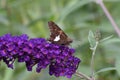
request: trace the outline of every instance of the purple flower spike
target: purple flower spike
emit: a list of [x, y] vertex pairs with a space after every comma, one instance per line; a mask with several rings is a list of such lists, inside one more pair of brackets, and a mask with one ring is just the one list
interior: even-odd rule
[[79, 59], [73, 56], [69, 57], [65, 59], [62, 59], [61, 63], [54, 62], [53, 61], [49, 67], [49, 74], [51, 75], [55, 75], [56, 77], [63, 76], [67, 76], [67, 78], [71, 78], [72, 74], [74, 74], [75, 73], [77, 68], [78, 68], [78, 65], [80, 61]]
[[8, 67], [13, 69], [14, 62], [17, 58], [18, 62], [24, 62], [28, 71], [32, 71], [32, 67], [35, 65], [37, 65], [36, 69], [36, 72], [40, 73], [39, 72], [43, 69], [45, 69], [48, 65], [49, 67], [49, 74], [57, 77], [62, 76], [66, 76], [67, 78], [71, 78], [72, 76], [76, 71], [80, 62], [80, 59], [72, 55], [75, 53], [75, 49], [71, 48], [70, 48], [66, 46], [61, 45], [53, 44], [47, 41], [46, 39], [42, 38], [37, 38], [29, 39], [27, 35], [25, 34], [18, 36], [12, 36], [11, 34], [7, 34], [5, 35], [0, 37], [0, 61], [3, 60], [6, 64]]

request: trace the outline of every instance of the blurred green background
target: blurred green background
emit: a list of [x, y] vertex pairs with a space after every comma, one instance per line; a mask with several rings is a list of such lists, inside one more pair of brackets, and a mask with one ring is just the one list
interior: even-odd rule
[[[95, 57], [95, 71], [98, 71], [104, 68], [115, 68], [115, 70], [105, 71], [107, 72], [102, 72], [96, 75], [97, 80], [120, 80], [120, 40], [114, 30], [111, 24], [98, 4], [97, 4], [91, 0], [0, 0], [0, 34], [1, 36], [7, 33], [10, 33], [14, 35], [27, 34], [31, 38], [39, 37], [48, 38], [50, 33], [48, 27], [48, 21], [53, 21], [57, 23], [68, 35], [68, 36], [72, 38], [74, 42], [70, 46], [76, 49], [76, 51], [75, 56], [79, 57], [82, 61], [79, 66], [78, 71], [80, 71], [84, 73], [85, 74], [90, 75], [90, 68], [91, 52], [88, 40], [88, 33], [91, 29], [94, 33], [97, 29], [101, 32], [102, 38], [103, 39], [112, 35], [112, 37], [100, 43], [97, 49]], [[71, 79], [68, 79], [64, 77], [57, 78], [53, 76], [49, 76], [48, 71], [48, 69], [42, 70], [42, 72], [38, 73], [35, 72], [35, 68], [32, 72], [28, 72], [25, 67], [25, 63], [17, 63], [17, 60], [14, 65], [15, 69], [14, 70], [8, 69], [6, 65], [1, 60], [0, 65], [0, 80], [84, 80], [74, 75]], [[120, 1], [118, 0], [104, 0], [104, 2], [107, 8], [108, 9], [115, 20], [119, 27], [120, 25]]]

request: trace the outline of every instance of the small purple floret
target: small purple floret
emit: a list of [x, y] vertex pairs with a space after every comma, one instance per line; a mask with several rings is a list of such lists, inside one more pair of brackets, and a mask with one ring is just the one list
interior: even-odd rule
[[18, 36], [11, 36], [11, 34], [5, 34], [5, 35], [0, 37], [0, 61], [2, 60], [6, 63], [8, 67], [13, 69], [13, 65], [15, 60], [17, 59], [19, 63], [20, 62], [24, 62], [26, 65], [28, 71], [32, 71], [32, 67], [35, 65], [37, 65], [36, 70], [38, 73], [42, 70], [40, 69], [45, 69], [48, 65], [49, 67], [49, 74], [51, 75], [55, 75], [57, 77], [62, 76], [66, 76], [67, 78], [71, 78], [72, 76], [76, 71], [81, 60], [73, 55], [75, 53], [75, 49], [71, 48], [70, 48], [66, 46], [61, 45], [53, 44], [47, 41], [46, 39], [42, 38], [37, 38], [29, 39], [27, 35], [25, 34]]

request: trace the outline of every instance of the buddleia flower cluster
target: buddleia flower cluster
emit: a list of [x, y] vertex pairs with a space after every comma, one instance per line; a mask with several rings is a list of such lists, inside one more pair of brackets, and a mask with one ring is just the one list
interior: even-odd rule
[[49, 67], [49, 74], [57, 77], [62, 76], [66, 76], [67, 78], [71, 78], [71, 77], [76, 71], [80, 62], [80, 59], [74, 56], [73, 54], [75, 53], [75, 49], [71, 48], [70, 48], [66, 46], [61, 45], [53, 44], [47, 41], [46, 39], [42, 38], [33, 38], [29, 39], [29, 37], [25, 34], [24, 34], [17, 36], [13, 36], [10, 34], [6, 34], [0, 37], [0, 61], [1, 61], [5, 62], [8, 67], [13, 69], [15, 67], [13, 66], [16, 59], [18, 63], [24, 62], [28, 71], [32, 71], [32, 67], [36, 65], [36, 72], [40, 73], [41, 69], [46, 69], [44, 68]]

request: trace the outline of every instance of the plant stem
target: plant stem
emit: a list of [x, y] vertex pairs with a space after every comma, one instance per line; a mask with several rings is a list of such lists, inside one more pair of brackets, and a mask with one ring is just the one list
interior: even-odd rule
[[80, 72], [77, 72], [76, 70], [76, 75], [80, 77], [81, 78], [88, 80], [95, 80], [94, 75], [94, 63], [95, 53], [99, 42], [97, 40], [96, 43], [95, 47], [90, 50], [94, 51], [92, 52], [91, 65], [91, 77], [89, 77], [86, 75]]
[[91, 66], [91, 79], [94, 80], [95, 80], [94, 75], [94, 63], [95, 53], [99, 42], [97, 40], [95, 47], [90, 50], [94, 51], [92, 53]]
[[120, 37], [120, 29], [119, 28], [110, 14], [103, 2], [103, 0], [96, 0], [96, 3], [100, 5], [100, 6], [103, 10], [107, 18], [108, 18], [112, 25], [119, 37]]
[[76, 75], [80, 77], [81, 78], [88, 80], [91, 80], [91, 78], [84, 74], [80, 72], [77, 72], [76, 70]]

